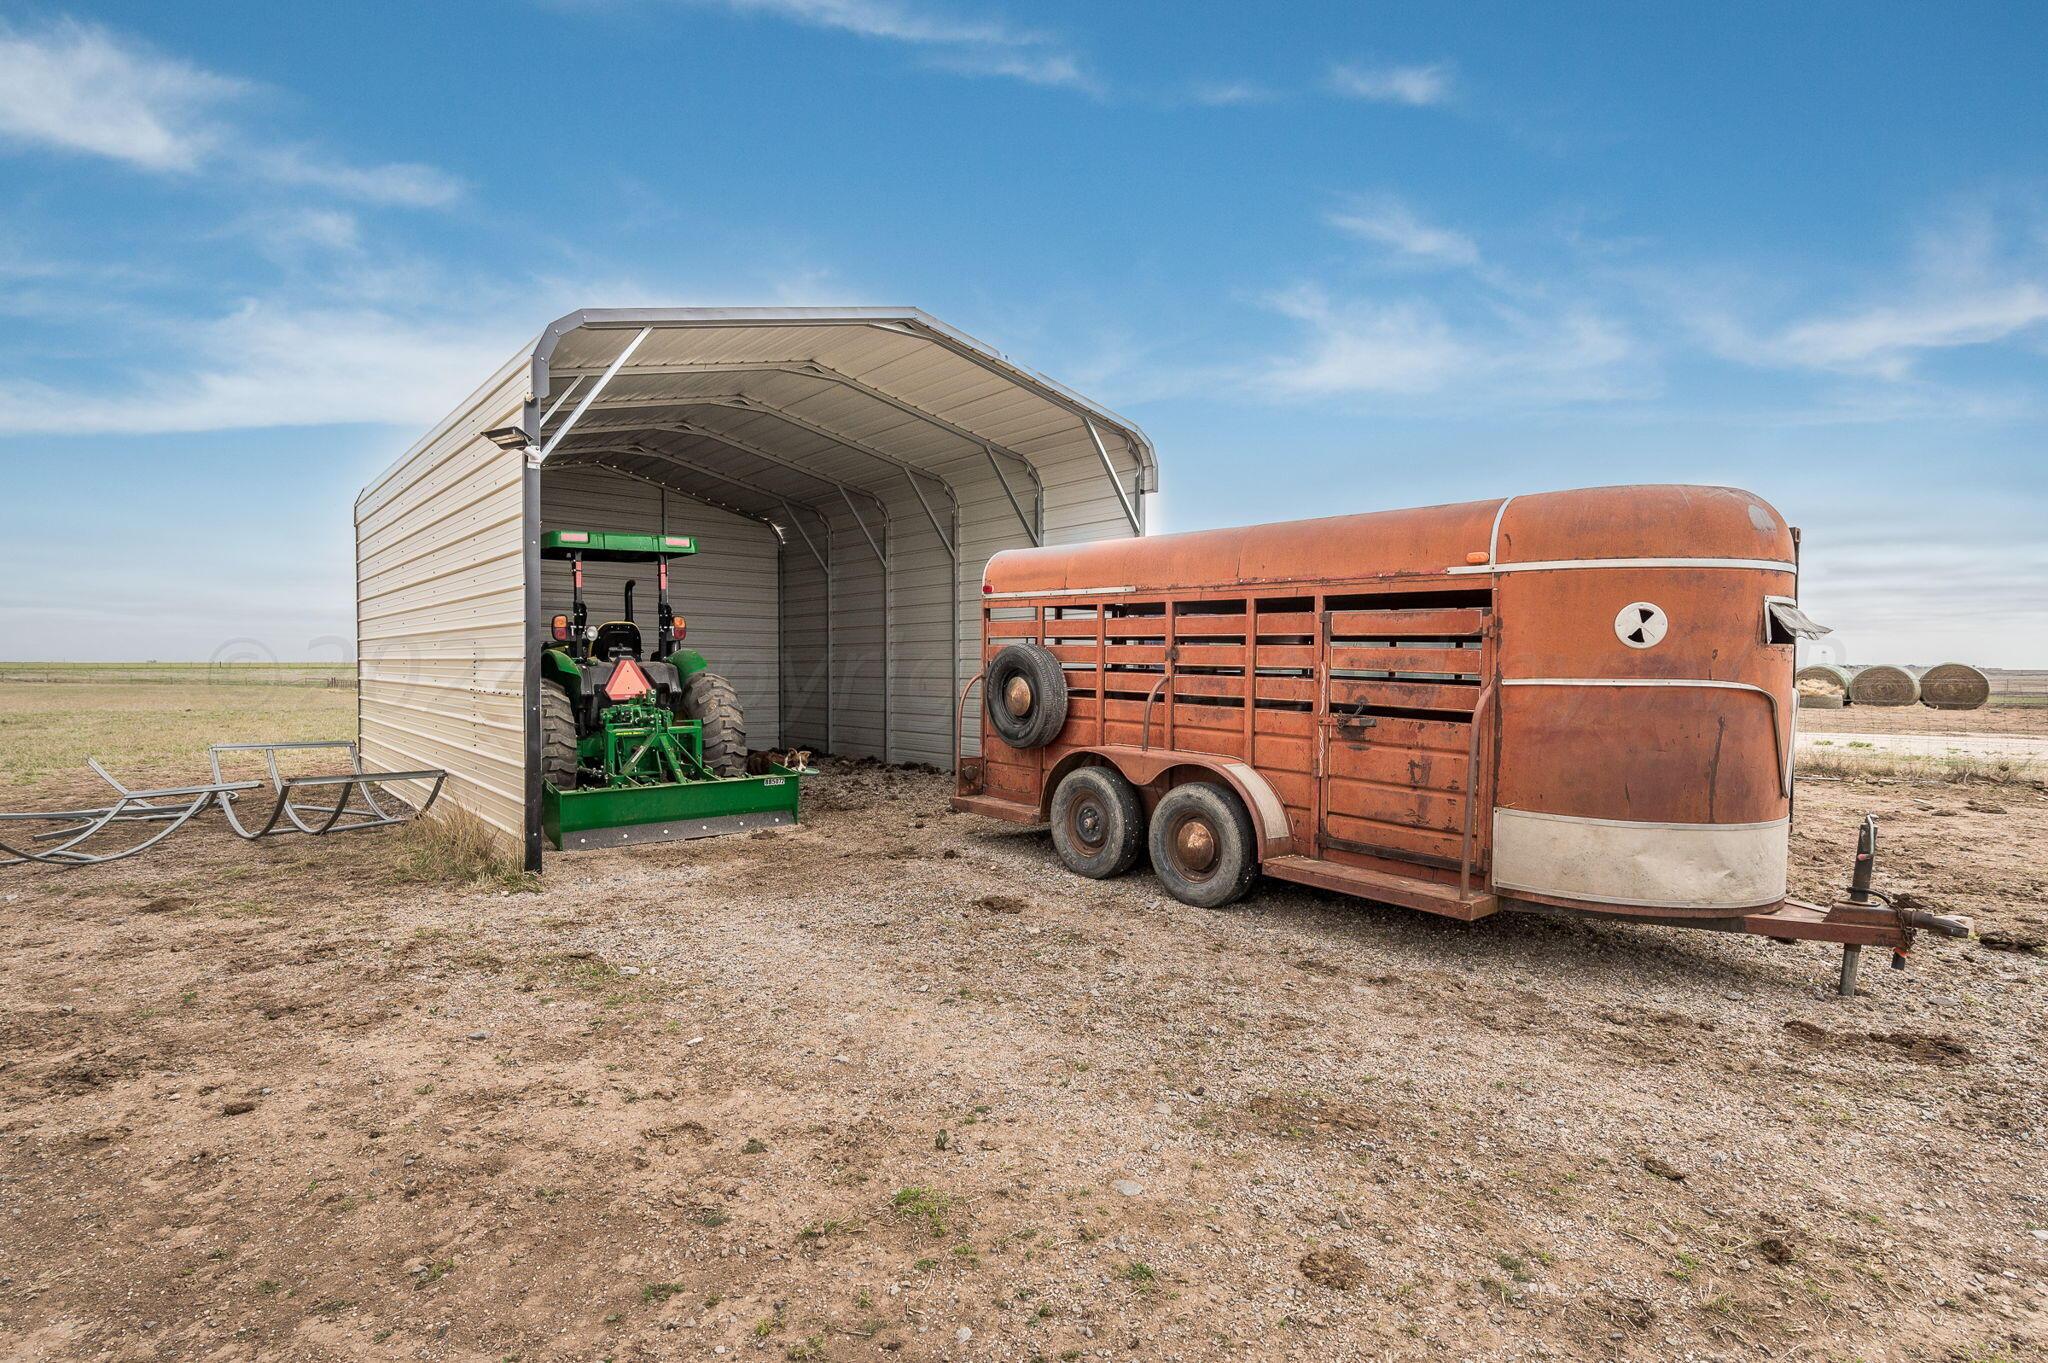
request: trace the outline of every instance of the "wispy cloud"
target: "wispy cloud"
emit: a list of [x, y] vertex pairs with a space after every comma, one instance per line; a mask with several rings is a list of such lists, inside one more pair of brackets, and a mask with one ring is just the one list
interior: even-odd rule
[[1403, 257], [1469, 269], [1482, 263], [1475, 241], [1467, 234], [1426, 222], [1404, 201], [1389, 194], [1353, 197], [1326, 217], [1329, 224], [1348, 235], [1383, 246]]
[[1978, 293], [1917, 301], [1902, 305], [1883, 305], [1840, 315], [1815, 317], [1796, 322], [1776, 334], [1759, 338], [1725, 333], [1724, 352], [1749, 361], [1870, 374], [1889, 379], [1904, 379], [1926, 352], [1999, 342], [2048, 321], [2048, 288], [2030, 282], [2016, 281]]
[[745, 14], [760, 15], [923, 49], [926, 62], [937, 68], [964, 74], [1003, 77], [1038, 85], [1093, 89], [1081, 60], [1055, 35], [1017, 27], [998, 17], [972, 17], [902, 0], [696, 0]]
[[33, 32], [0, 23], [0, 141], [17, 148], [101, 157], [152, 173], [195, 175], [215, 172], [283, 186], [318, 189], [360, 202], [434, 208], [460, 197], [461, 183], [433, 167], [411, 163], [358, 166], [300, 147], [270, 145], [232, 120], [232, 108], [258, 91], [251, 83], [200, 68], [98, 26], [64, 19]]
[[1712, 290], [1693, 279], [1653, 278], [1649, 287], [1668, 301], [1683, 322], [1718, 356], [1756, 367], [1817, 370], [1895, 383], [1917, 378], [1923, 362], [1942, 352], [1993, 345], [2048, 333], [2048, 214], [2032, 207], [2013, 221], [2003, 221], [1992, 204], [1976, 203], [1952, 209], [1924, 234], [1909, 266], [1888, 272], [1884, 291], [1847, 304], [1818, 307], [1771, 322], [1755, 318], [1756, 305], [1728, 286]]
[[212, 120], [215, 109], [248, 89], [242, 83], [145, 50], [99, 28], [65, 20], [33, 34], [0, 23], [0, 136], [12, 143], [106, 157], [156, 172], [192, 171], [215, 150], [221, 135]]
[[1194, 104], [1212, 107], [1227, 107], [1270, 103], [1280, 98], [1279, 92], [1262, 83], [1248, 80], [1198, 81], [1187, 90], [1186, 101]]
[[420, 208], [442, 207], [460, 198], [465, 188], [459, 180], [432, 166], [419, 163], [394, 163], [359, 167], [327, 158], [307, 149], [294, 147], [253, 152], [248, 160], [267, 178], [279, 184], [325, 190], [345, 198], [367, 203]]
[[0, 396], [0, 427], [16, 434], [131, 434], [367, 422], [427, 425], [508, 355], [520, 340], [520, 327], [500, 318], [494, 327], [477, 318], [420, 319], [377, 308], [284, 306], [252, 301], [215, 320], [177, 329], [191, 367], [145, 373], [125, 382], [91, 382], [72, 388], [22, 381]]
[[1356, 99], [1418, 107], [1438, 105], [1448, 102], [1453, 95], [1453, 81], [1449, 65], [1442, 63], [1419, 65], [1370, 65], [1354, 63], [1333, 65], [1328, 74], [1327, 83], [1337, 94]]
[[1304, 343], [1263, 367], [1261, 385], [1293, 397], [1457, 396], [1460, 400], [1544, 404], [1609, 400], [1640, 390], [1627, 368], [1642, 352], [1625, 328], [1589, 309], [1569, 309], [1552, 316], [1496, 306], [1456, 321], [1447, 308], [1425, 298], [1334, 300], [1317, 286], [1300, 286], [1267, 298], [1269, 307], [1303, 325]]

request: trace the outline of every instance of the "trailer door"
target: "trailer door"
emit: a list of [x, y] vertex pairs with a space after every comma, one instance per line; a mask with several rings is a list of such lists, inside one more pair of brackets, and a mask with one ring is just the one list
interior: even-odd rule
[[1476, 876], [1484, 871], [1487, 821], [1475, 810], [1468, 821], [1468, 802], [1483, 796], [1483, 754], [1478, 752], [1475, 712], [1480, 710], [1484, 678], [1491, 676], [1491, 611], [1486, 605], [1416, 606], [1408, 593], [1386, 609], [1359, 606], [1360, 598], [1341, 598], [1342, 607], [1319, 612], [1320, 693], [1317, 704], [1318, 854], [1335, 861], [1382, 860], [1455, 873], [1468, 853]]

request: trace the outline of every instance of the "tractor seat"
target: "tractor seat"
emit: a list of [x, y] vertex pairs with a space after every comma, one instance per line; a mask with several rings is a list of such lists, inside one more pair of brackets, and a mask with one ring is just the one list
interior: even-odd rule
[[642, 658], [642, 636], [638, 626], [631, 621], [608, 621], [598, 627], [593, 650], [598, 658], [607, 660], [622, 657]]

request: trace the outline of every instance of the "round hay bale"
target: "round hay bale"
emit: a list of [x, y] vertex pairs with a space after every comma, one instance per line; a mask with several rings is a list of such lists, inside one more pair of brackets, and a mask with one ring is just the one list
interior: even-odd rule
[[1853, 704], [1879, 706], [1908, 706], [1916, 704], [1921, 696], [1918, 677], [1907, 668], [1893, 665], [1873, 665], [1860, 669], [1850, 681], [1849, 698]]
[[1970, 710], [1982, 707], [1989, 701], [1990, 689], [1988, 677], [1981, 671], [1969, 665], [1958, 663], [1945, 663], [1924, 671], [1919, 678], [1921, 703], [1932, 708], [1947, 710]]
[[1806, 666], [1798, 671], [1795, 681], [1800, 704], [1804, 706], [1831, 708], [1847, 702], [1853, 673], [1847, 668], [1832, 664], [1819, 663]]

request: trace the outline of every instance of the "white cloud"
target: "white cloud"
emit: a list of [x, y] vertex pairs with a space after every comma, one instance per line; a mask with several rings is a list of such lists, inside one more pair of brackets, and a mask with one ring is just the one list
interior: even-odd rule
[[1452, 79], [1449, 67], [1442, 63], [1424, 65], [1390, 66], [1336, 65], [1329, 71], [1328, 84], [1340, 95], [1370, 101], [1420, 107], [1445, 104], [1452, 95]]
[[245, 85], [127, 43], [104, 29], [66, 20], [33, 35], [0, 24], [0, 137], [17, 144], [102, 156], [157, 172], [192, 171], [211, 154], [219, 137], [208, 116], [218, 106], [247, 90]]
[[1554, 315], [1534, 314], [1496, 304], [1456, 318], [1435, 302], [1420, 298], [1333, 301], [1319, 287], [1303, 286], [1268, 298], [1270, 307], [1304, 326], [1304, 345], [1268, 364], [1258, 377], [1261, 387], [1294, 397], [1333, 398], [1364, 396], [1447, 397], [1463, 402], [1552, 403], [1613, 400], [1641, 390], [1629, 371], [1642, 357], [1642, 349], [1622, 326], [1588, 309], [1573, 309]]
[[2048, 213], [2033, 205], [2013, 221], [2000, 221], [1999, 204], [1978, 201], [1952, 209], [1924, 234], [1910, 263], [1886, 272], [1883, 292], [1867, 291], [1860, 302], [1795, 311], [1779, 298], [1780, 321], [1759, 320], [1771, 297], [1791, 290], [1760, 288], [1751, 279], [1696, 270], [1638, 272], [1635, 277], [1646, 295], [1670, 309], [1714, 355], [1754, 367], [1823, 371], [1892, 383], [1917, 380], [1921, 362], [1939, 352], [1994, 345], [2048, 332]]
[[1466, 234], [1427, 223], [1402, 201], [1390, 195], [1356, 197], [1346, 207], [1327, 216], [1330, 225], [1352, 236], [1379, 244], [1401, 255], [1443, 264], [1469, 268], [1479, 266], [1481, 259], [1477, 244]]
[[1194, 104], [1213, 107], [1239, 106], [1272, 102], [1279, 97], [1276, 91], [1254, 80], [1196, 82], [1189, 90], [1187, 99]]
[[1757, 348], [1758, 355], [1796, 366], [1866, 372], [1893, 379], [1905, 377], [1922, 352], [1997, 342], [2048, 321], [2048, 289], [2029, 282], [2016, 282], [1976, 294], [1927, 300], [1904, 305], [1882, 306], [1838, 316], [1813, 318], [1792, 325]]
[[251, 162], [267, 178], [279, 184], [325, 189], [339, 196], [368, 203], [421, 208], [443, 207], [461, 197], [464, 188], [458, 180], [431, 166], [415, 163], [399, 163], [362, 167], [323, 159], [301, 147], [263, 151], [252, 155]]
[[195, 174], [207, 171], [244, 175], [269, 184], [319, 189], [354, 201], [412, 207], [438, 207], [462, 193], [461, 183], [432, 167], [413, 163], [355, 166], [297, 147], [269, 146], [226, 119], [227, 106], [255, 92], [249, 83], [208, 71], [148, 49], [106, 29], [65, 20], [31, 34], [0, 23], [0, 140], [16, 146], [103, 157], [155, 173]]
[[1272, 365], [1266, 378], [1283, 392], [1298, 395], [1381, 393], [1411, 394], [1438, 391], [1458, 373], [1469, 371], [1476, 359], [1434, 308], [1415, 300], [1388, 304], [1356, 303], [1340, 308], [1315, 286], [1300, 286], [1267, 299], [1275, 311], [1306, 325], [1310, 335], [1306, 348]]
[[1079, 59], [1054, 35], [1014, 27], [1000, 19], [965, 17], [900, 0], [697, 0], [746, 14], [763, 15], [801, 24], [927, 49], [927, 60], [936, 67], [964, 74], [1006, 77], [1040, 85], [1093, 89]]
[[0, 394], [0, 428], [15, 434], [130, 434], [372, 422], [425, 427], [440, 416], [510, 355], [533, 324], [470, 316], [422, 321], [379, 308], [291, 307], [254, 301], [223, 317], [190, 329], [178, 339], [192, 358], [189, 370], [148, 372], [125, 385], [97, 382], [69, 388], [21, 381]]

